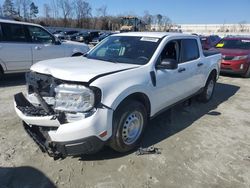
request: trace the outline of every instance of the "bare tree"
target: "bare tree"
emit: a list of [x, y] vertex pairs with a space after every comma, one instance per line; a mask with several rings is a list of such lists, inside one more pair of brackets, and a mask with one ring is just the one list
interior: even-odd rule
[[86, 23], [86, 24], [84, 25], [88, 27], [89, 23], [89, 19], [87, 18], [91, 17], [91, 13], [92, 9], [89, 3], [84, 1], [85, 0], [75, 0], [74, 4], [76, 16], [77, 22], [77, 26], [79, 27], [83, 27], [83, 24]]
[[64, 26], [66, 27], [68, 22], [68, 20], [72, 13], [72, 8], [70, 0], [60, 0], [58, 6], [59, 4], [59, 8], [61, 8], [63, 17]]
[[50, 4], [51, 8], [52, 16], [55, 20], [56, 19], [59, 17], [59, 5], [58, 7], [59, 3], [59, 0], [53, 0], [49, 1], [52, 2]]
[[21, 12], [22, 12], [21, 9], [21, 1], [23, 0], [15, 0], [15, 4], [17, 15], [20, 19], [22, 17]]
[[144, 11], [144, 16], [143, 14], [142, 21], [146, 24], [146, 28], [147, 30], [151, 30], [151, 26], [153, 21], [153, 16], [148, 12], [150, 11]]
[[163, 30], [166, 31], [170, 31], [173, 25], [171, 19], [167, 16], [163, 16], [162, 18], [162, 22]]
[[22, 15], [25, 21], [26, 19], [26, 21], [30, 18], [29, 15], [29, 7], [31, 3], [31, 1], [29, 0], [20, 0], [20, 4], [22, 11], [23, 14]]
[[238, 23], [240, 32], [245, 32], [246, 30], [246, 21], [242, 21]]
[[160, 31], [162, 31], [162, 22], [163, 16], [161, 14], [157, 14], [156, 16], [156, 20], [159, 32]]
[[96, 19], [96, 27], [99, 29], [105, 30], [109, 30], [110, 28], [110, 21], [107, 16], [107, 6], [103, 6], [101, 7], [96, 9], [98, 19]]
[[97, 15], [99, 17], [106, 17], [107, 15], [107, 6], [105, 5], [101, 7], [96, 9]]
[[46, 19], [50, 18], [51, 10], [50, 6], [48, 5], [50, 4], [45, 3], [44, 6], [44, 15]]

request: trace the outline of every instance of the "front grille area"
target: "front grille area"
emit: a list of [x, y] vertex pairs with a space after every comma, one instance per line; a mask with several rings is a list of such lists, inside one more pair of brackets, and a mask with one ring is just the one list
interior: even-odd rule
[[223, 56], [221, 57], [225, 60], [233, 60], [234, 56]]

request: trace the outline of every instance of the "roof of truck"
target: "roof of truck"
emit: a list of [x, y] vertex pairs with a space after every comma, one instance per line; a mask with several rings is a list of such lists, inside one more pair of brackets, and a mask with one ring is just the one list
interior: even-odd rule
[[161, 38], [165, 37], [166, 36], [195, 36], [193, 35], [180, 33], [168, 32], [128, 32], [124, 33], [114, 34], [117, 36], [131, 36], [146, 37]]

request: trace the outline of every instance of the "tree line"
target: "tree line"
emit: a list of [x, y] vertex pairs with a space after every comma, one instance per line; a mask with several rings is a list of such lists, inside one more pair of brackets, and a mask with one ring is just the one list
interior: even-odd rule
[[[104, 5], [94, 9], [91, 6], [87, 1], [83, 0], [51, 0], [50, 3], [44, 3], [43, 7], [39, 7], [31, 0], [5, 0], [2, 5], [0, 3], [0, 17], [7, 17], [22, 21], [27, 21], [37, 23], [46, 26], [71, 27], [82, 28], [87, 29], [110, 30], [119, 30], [121, 23], [121, 17], [124, 16], [129, 16], [127, 15], [118, 15], [114, 16], [108, 14], [108, 7]], [[170, 18], [162, 14], [152, 15], [149, 11], [145, 11], [143, 15], [138, 17], [146, 24], [147, 30], [151, 30], [151, 24], [158, 25], [159, 30], [168, 30], [173, 26], [172, 22]], [[130, 15], [131, 16], [137, 16], [135, 15]]]

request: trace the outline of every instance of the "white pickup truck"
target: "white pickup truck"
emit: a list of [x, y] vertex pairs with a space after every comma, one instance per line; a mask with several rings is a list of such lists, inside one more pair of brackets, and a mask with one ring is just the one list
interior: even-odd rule
[[47, 151], [50, 156], [59, 157], [70, 155], [87, 154], [96, 152], [106, 143], [116, 151], [123, 152], [131, 150], [139, 144], [148, 121], [159, 113], [178, 103], [197, 95], [201, 101], [206, 102], [212, 98], [214, 87], [220, 71], [221, 54], [203, 52], [201, 46], [199, 38], [192, 35], [172, 33], [135, 32], [112, 35], [104, 40], [84, 56], [80, 57], [65, 58], [43, 61], [32, 66], [30, 72], [26, 75], [28, 90], [27, 100], [22, 93], [15, 94], [15, 107], [17, 115], [23, 120], [25, 129], [39, 145], [43, 151]]

